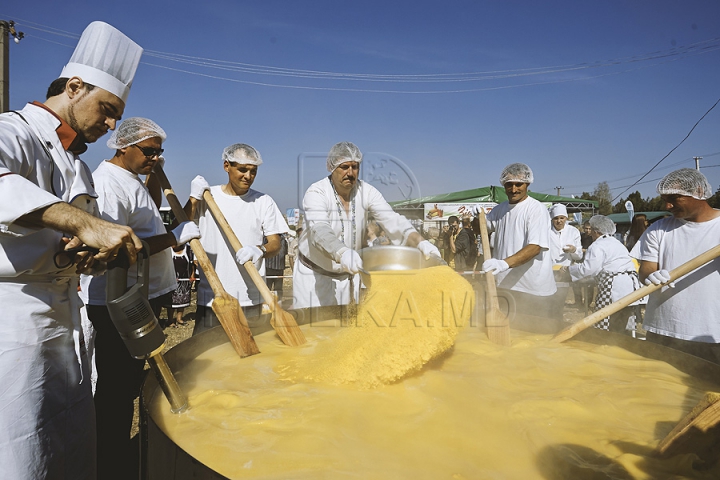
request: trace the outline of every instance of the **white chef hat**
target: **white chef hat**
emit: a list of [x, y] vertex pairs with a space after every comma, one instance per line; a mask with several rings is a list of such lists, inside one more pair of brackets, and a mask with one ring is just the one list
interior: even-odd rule
[[127, 98], [143, 49], [120, 31], [108, 24], [100, 21], [96, 21], [89, 24], [84, 31], [68, 63], [63, 69], [60, 78], [69, 78], [77, 76], [85, 82], [103, 89], [115, 95], [125, 102]]
[[568, 217], [566, 206], [562, 204], [555, 204], [551, 207], [550, 211], [550, 215], [552, 219], [558, 216], [563, 216]]

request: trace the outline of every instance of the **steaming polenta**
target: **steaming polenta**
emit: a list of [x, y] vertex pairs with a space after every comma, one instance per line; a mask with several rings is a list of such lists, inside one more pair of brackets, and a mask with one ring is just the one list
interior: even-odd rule
[[[471, 326], [459, 329], [453, 349], [427, 364], [425, 368], [401, 381], [368, 389], [387, 379], [387, 369], [374, 367], [394, 343], [381, 341], [383, 347], [344, 357], [338, 353], [355, 351], [348, 338], [362, 344], [364, 337], [330, 322], [302, 327], [309, 343], [299, 348], [284, 346], [271, 331], [255, 337], [263, 353], [240, 360], [228, 343], [202, 353], [191, 365], [175, 374], [190, 400], [190, 410], [174, 416], [160, 391], [150, 403], [151, 416], [174, 442], [203, 463], [229, 478], [331, 478], [508, 479], [579, 478], [578, 469], [588, 473], [601, 470], [617, 478], [655, 479], [672, 476], [704, 478], [690, 469], [692, 458], [688, 455], [661, 462], [648, 454], [680, 418], [713, 386], [685, 375], [665, 363], [649, 360], [615, 347], [579, 343], [557, 344], [544, 341], [550, 338], [513, 331], [513, 345], [510, 349], [490, 343], [482, 330]], [[358, 384], [343, 376], [352, 359], [360, 359], [357, 368], [376, 377], [376, 381]], [[288, 381], [287, 368], [311, 380]], [[343, 367], [336, 370], [323, 352], [343, 361]], [[716, 469], [705, 478], [719, 478]], [[444, 341], [431, 340], [428, 344], [445, 345]], [[333, 349], [333, 343], [346, 345], [341, 349]], [[419, 351], [430, 351], [424, 342]], [[374, 334], [387, 334], [378, 327]], [[324, 368], [331, 374], [318, 375]]]

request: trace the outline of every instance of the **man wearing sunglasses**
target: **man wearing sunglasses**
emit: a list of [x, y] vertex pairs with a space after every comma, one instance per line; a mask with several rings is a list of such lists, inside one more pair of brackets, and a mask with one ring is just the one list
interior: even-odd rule
[[[149, 301], [155, 315], [159, 316], [162, 305], [170, 303], [170, 297], [176, 286], [176, 277], [170, 248], [200, 237], [199, 228], [192, 222], [182, 223], [171, 232], [167, 232], [159, 211], [162, 199], [160, 184], [152, 173], [154, 166], [163, 163], [162, 144], [166, 137], [164, 130], [152, 120], [134, 116], [126, 120], [114, 131], [107, 143], [109, 148], [115, 149], [115, 155], [110, 159], [102, 162], [93, 173], [101, 218], [114, 223], [131, 227], [136, 234], [148, 243], [150, 251], [149, 282]], [[130, 442], [134, 399], [138, 396], [145, 362], [131, 357], [112, 321], [106, 306], [106, 275], [94, 276], [82, 275], [81, 280], [81, 297], [87, 306], [88, 317], [96, 331], [95, 356], [97, 371], [97, 384], [94, 398], [96, 407], [98, 468], [99, 478], [132, 478], [132, 472], [137, 470], [137, 448], [133, 449]], [[128, 286], [134, 284], [137, 278], [136, 267], [132, 266], [128, 272]], [[149, 175], [147, 187], [138, 175]]]

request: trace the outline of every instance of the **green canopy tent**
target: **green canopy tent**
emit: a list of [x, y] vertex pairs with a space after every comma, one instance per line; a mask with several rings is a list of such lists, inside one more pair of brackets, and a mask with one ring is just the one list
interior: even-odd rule
[[[394, 210], [410, 219], [422, 219], [424, 211], [425, 204], [462, 203], [477, 203], [488, 202], [501, 203], [508, 200], [503, 187], [499, 186], [488, 186], [479, 188], [423, 197], [414, 199], [390, 202]], [[538, 193], [529, 191], [527, 195], [541, 202], [552, 203], [562, 203], [567, 207], [569, 214], [576, 212], [594, 212], [598, 205], [596, 201]]]

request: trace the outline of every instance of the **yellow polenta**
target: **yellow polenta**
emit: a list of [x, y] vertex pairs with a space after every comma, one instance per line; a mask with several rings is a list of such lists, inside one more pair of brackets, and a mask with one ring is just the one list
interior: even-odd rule
[[[309, 343], [297, 348], [283, 345], [272, 331], [255, 336], [262, 353], [241, 360], [228, 343], [202, 353], [189, 366], [175, 373], [189, 399], [189, 411], [175, 416], [159, 389], [150, 403], [151, 417], [176, 444], [205, 464], [229, 478], [282, 479], [554, 479], [615, 478], [619, 479], [720, 478], [719, 468], [704, 472], [693, 471], [691, 454], [660, 461], [650, 454], [659, 441], [705, 394], [718, 387], [688, 376], [663, 362], [649, 360], [616, 347], [573, 342], [558, 344], [548, 341], [550, 337], [512, 331], [513, 347], [500, 347], [489, 342], [483, 329], [472, 325], [459, 328], [447, 321], [437, 298], [429, 307], [413, 293], [413, 301], [394, 303], [385, 295], [369, 298], [354, 328], [339, 327], [333, 321], [302, 326]], [[424, 283], [428, 299], [460, 278], [446, 269], [429, 269], [441, 283]], [[416, 276], [373, 275], [374, 290], [400, 284], [408, 291]], [[463, 319], [462, 296], [456, 296], [450, 307]], [[370, 306], [389, 306], [393, 312], [372, 314]], [[421, 370], [396, 380], [434, 356]], [[397, 368], [384, 362], [394, 359], [402, 363]], [[454, 342], [454, 346], [443, 355], [436, 356]], [[406, 362], [400, 352], [413, 358]]]
[[421, 368], [426, 363], [451, 348], [460, 327], [469, 322], [474, 306], [474, 291], [467, 281], [447, 266], [439, 266], [421, 270], [376, 272], [372, 274], [372, 288], [359, 307], [356, 319], [338, 333], [332, 341], [319, 344], [312, 357], [299, 357], [281, 368], [284, 376], [291, 380], [308, 380], [339, 384], [352, 384], [360, 388], [370, 388], [393, 382]]

